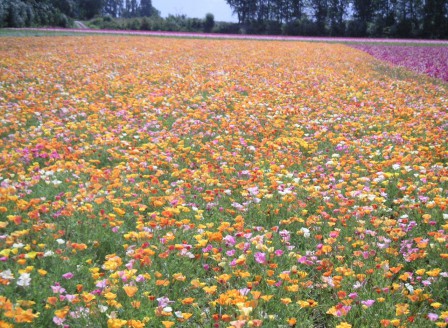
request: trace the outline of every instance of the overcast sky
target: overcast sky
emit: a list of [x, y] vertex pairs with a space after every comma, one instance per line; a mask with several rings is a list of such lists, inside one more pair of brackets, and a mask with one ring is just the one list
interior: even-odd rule
[[161, 12], [162, 17], [166, 17], [170, 14], [177, 15], [185, 15], [192, 18], [204, 18], [207, 13], [211, 13], [215, 16], [215, 21], [221, 21], [236, 22], [238, 17], [232, 15], [232, 11], [225, 0], [152, 0], [152, 5]]

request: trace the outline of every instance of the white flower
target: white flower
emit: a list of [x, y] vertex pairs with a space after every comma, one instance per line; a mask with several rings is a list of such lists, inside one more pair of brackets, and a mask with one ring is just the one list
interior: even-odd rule
[[62, 239], [57, 239], [56, 242], [60, 245], [64, 244], [66, 242]]
[[411, 294], [415, 293], [414, 292], [414, 289], [412, 285], [408, 283], [406, 283], [405, 286], [408, 290], [410, 293]]
[[29, 286], [31, 281], [30, 274], [28, 273], [25, 273], [21, 274], [17, 281], [17, 285], [20, 286], [24, 287]]
[[101, 313], [105, 313], [108, 309], [108, 307], [104, 305], [98, 305], [99, 310]]
[[20, 248], [24, 247], [24, 244], [22, 243], [14, 243], [12, 246], [12, 248]]
[[306, 238], [309, 238], [310, 236], [310, 230], [306, 228], [303, 227], [299, 230], [304, 234], [302, 235]]
[[49, 257], [55, 254], [54, 253], [54, 252], [50, 250], [48, 251], [46, 251], [43, 256], [45, 257]]
[[6, 280], [10, 280], [14, 279], [14, 275], [12, 273], [10, 269], [6, 270], [0, 273], [0, 277]]
[[400, 167], [400, 165], [398, 164], [393, 164], [392, 167], [394, 170], [398, 170]]
[[446, 220], [448, 220], [448, 214], [443, 213], [442, 216], [443, 214], [443, 219]]

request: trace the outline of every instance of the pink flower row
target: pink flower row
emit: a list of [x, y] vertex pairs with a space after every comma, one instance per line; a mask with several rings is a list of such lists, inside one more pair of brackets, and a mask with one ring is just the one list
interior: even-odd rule
[[297, 41], [328, 42], [379, 43], [424, 44], [446, 44], [448, 47], [448, 40], [434, 40], [412, 39], [393, 39], [371, 38], [359, 38], [337, 37], [319, 37], [297, 36], [267, 35], [255, 35], [233, 34], [196, 33], [190, 32], [151, 31], [109, 30], [85, 29], [47, 28], [23, 28], [20, 30], [30, 30], [64, 32], [68, 32], [111, 34], [142, 35], [154, 36], [177, 37], [211, 38], [228, 39], [245, 39], [268, 40]]
[[389, 62], [393, 64], [407, 68], [418, 73], [426, 74], [432, 77], [448, 81], [448, 46], [412, 46], [384, 45], [362, 44], [357, 44], [352, 46], [364, 51], [381, 60]]

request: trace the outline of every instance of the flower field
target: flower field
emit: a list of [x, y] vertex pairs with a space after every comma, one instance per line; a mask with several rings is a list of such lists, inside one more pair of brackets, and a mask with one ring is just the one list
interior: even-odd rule
[[432, 77], [441, 79], [448, 82], [448, 46], [401, 46], [393, 45], [393, 46], [366, 44], [355, 44], [354, 47], [363, 50], [377, 58], [391, 63], [395, 65], [401, 66], [419, 73], [427, 74]]
[[67, 37], [0, 38], [0, 327], [446, 327], [448, 323], [448, 222], [447, 193], [448, 88], [422, 76], [422, 80], [400, 79], [377, 69], [378, 61], [366, 53], [340, 44], [271, 41], [175, 39], [134, 36], [71, 36]]

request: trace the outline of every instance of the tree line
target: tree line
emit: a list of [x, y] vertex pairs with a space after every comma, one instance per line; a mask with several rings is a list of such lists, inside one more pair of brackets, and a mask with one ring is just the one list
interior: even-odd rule
[[226, 0], [238, 18], [239, 23], [246, 28], [248, 33], [258, 33], [304, 35], [337, 36], [366, 37], [401, 37], [448, 38], [448, 0]]
[[88, 20], [98, 16], [105, 16], [113, 18], [124, 17], [124, 18], [141, 17], [148, 17], [161, 14], [152, 6], [152, 0], [0, 0], [0, 27], [19, 27], [42, 26], [58, 26], [67, 27], [72, 24], [74, 19], [81, 20]]
[[165, 18], [160, 17], [160, 12], [152, 6], [152, 0], [0, 0], [0, 27], [59, 26], [68, 27], [73, 25], [73, 20], [90, 20], [89, 25], [96, 28], [113, 28], [122, 29], [229, 33], [270, 34], [317, 36], [378, 37], [435, 38], [448, 38], [448, 0], [226, 0], [238, 19], [238, 23], [214, 22], [214, 16], [209, 14], [203, 19], [189, 18], [184, 15], [169, 16]]

